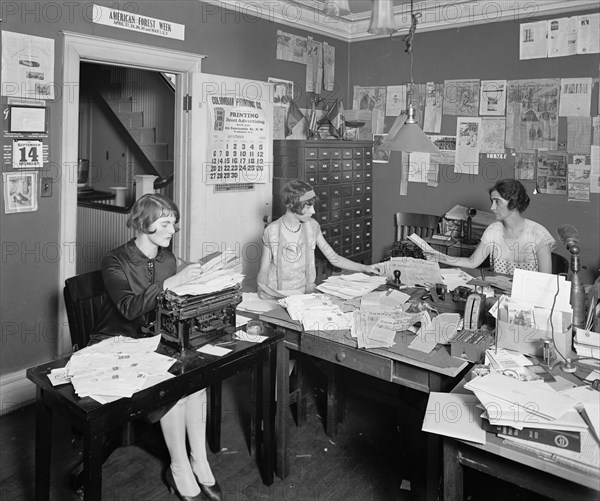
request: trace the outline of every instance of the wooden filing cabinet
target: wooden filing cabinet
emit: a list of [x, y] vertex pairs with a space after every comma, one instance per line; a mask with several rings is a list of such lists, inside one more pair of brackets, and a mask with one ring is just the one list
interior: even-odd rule
[[[296, 178], [303, 179], [312, 185], [318, 198], [315, 208], [316, 213], [314, 217], [319, 223], [326, 239], [338, 254], [355, 261], [370, 264], [372, 255], [372, 199], [373, 193], [372, 172], [372, 141], [310, 140], [275, 140], [273, 151], [274, 170], [273, 181], [273, 219], [280, 217], [285, 211], [280, 196], [280, 190], [287, 181]], [[333, 270], [326, 259], [317, 252], [317, 282], [330, 275]]]

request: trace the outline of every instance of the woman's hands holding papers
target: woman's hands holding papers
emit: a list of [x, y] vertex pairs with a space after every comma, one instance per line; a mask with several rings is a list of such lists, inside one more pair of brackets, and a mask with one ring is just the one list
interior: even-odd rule
[[382, 263], [378, 263], [370, 265], [365, 265], [365, 269], [364, 272], [380, 276], [384, 274], [385, 270], [384, 264]]
[[177, 286], [182, 285], [197, 279], [203, 274], [203, 269], [201, 263], [194, 263], [188, 265], [176, 274], [169, 278], [164, 281], [163, 286], [164, 289], [171, 289]]
[[446, 262], [446, 254], [442, 253], [442, 252], [434, 250], [433, 248], [428, 248], [430, 249], [423, 249], [423, 252], [427, 260], [438, 262]]

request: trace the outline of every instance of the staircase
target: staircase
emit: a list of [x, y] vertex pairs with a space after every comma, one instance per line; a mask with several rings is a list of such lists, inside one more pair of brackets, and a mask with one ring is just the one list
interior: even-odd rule
[[120, 129], [133, 151], [135, 160], [134, 173], [159, 176], [154, 185], [158, 189], [170, 185], [173, 179], [174, 161], [174, 122], [175, 90], [171, 81], [160, 73], [134, 68], [107, 66], [82, 63], [81, 75], [86, 77], [86, 84], [99, 105], [108, 110], [115, 127]]

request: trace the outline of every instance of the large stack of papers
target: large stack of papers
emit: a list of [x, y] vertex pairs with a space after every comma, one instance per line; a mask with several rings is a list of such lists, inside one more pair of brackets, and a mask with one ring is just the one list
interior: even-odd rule
[[464, 386], [470, 389], [485, 408], [485, 412], [482, 417], [487, 418], [492, 425], [506, 426], [520, 430], [530, 428], [553, 430], [562, 430], [581, 433], [581, 450], [576, 452], [560, 446], [560, 441], [554, 446], [530, 441], [512, 436], [502, 436], [507, 442], [539, 452], [543, 457], [544, 453], [559, 457], [562, 461], [584, 470], [597, 472], [600, 467], [600, 444], [598, 440], [598, 421], [593, 422], [588, 416], [598, 416], [599, 405], [597, 392], [583, 387], [558, 391], [545, 382], [526, 382], [494, 372], [488, 375], [475, 378]]
[[302, 323], [304, 330], [311, 331], [338, 330], [345, 330], [350, 329], [351, 325], [352, 317], [351, 313], [344, 313], [339, 306], [333, 303], [331, 297], [323, 294], [305, 294], [290, 296], [279, 300], [280, 304], [287, 309], [288, 313], [292, 319]]
[[351, 334], [356, 340], [359, 348], [386, 348], [394, 345], [394, 339], [397, 331], [409, 331], [416, 332], [420, 326], [428, 326], [432, 323], [428, 311], [419, 311], [415, 313], [407, 313], [409, 295], [395, 290], [378, 291], [365, 295], [361, 300], [359, 309], [354, 311], [352, 325]]
[[241, 272], [241, 261], [238, 256], [229, 251], [219, 254], [202, 265], [203, 274], [198, 278], [181, 285], [172, 288], [171, 291], [178, 295], [200, 295], [209, 294], [233, 287], [242, 283], [244, 276]]
[[386, 277], [374, 276], [367, 275], [363, 273], [355, 273], [344, 275], [336, 275], [328, 277], [323, 283], [317, 286], [317, 289], [322, 292], [328, 294], [344, 299], [350, 299], [364, 295], [382, 285], [386, 283]]
[[57, 371], [62, 373], [64, 382], [71, 382], [77, 395], [82, 398], [88, 396], [101, 403], [105, 403], [125, 397], [130, 397], [139, 390], [144, 389], [174, 376], [167, 371], [177, 361], [172, 358], [155, 352], [160, 340], [160, 335], [138, 339], [119, 336], [107, 339], [99, 343], [85, 348], [73, 354], [65, 368]]
[[[529, 451], [545, 459], [571, 466], [596, 475], [600, 466], [600, 443], [598, 439], [600, 418], [598, 392], [587, 387], [576, 387], [558, 391], [549, 384], [542, 382], [527, 382], [493, 371], [489, 375], [475, 377], [464, 386], [474, 394], [452, 394], [430, 393], [422, 430], [484, 444], [486, 437], [482, 419], [489, 421], [485, 428], [497, 427], [495, 433], [507, 443]], [[558, 437], [551, 443], [545, 443], [540, 435], [548, 430], [549, 436]], [[577, 444], [568, 443], [569, 437], [577, 437]]]

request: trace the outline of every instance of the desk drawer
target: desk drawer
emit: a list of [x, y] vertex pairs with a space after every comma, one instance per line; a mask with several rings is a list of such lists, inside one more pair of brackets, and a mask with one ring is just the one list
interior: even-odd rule
[[313, 335], [303, 333], [301, 337], [301, 352], [329, 362], [337, 364], [362, 373], [388, 381], [392, 381], [392, 360], [369, 352], [324, 339], [317, 334]]

